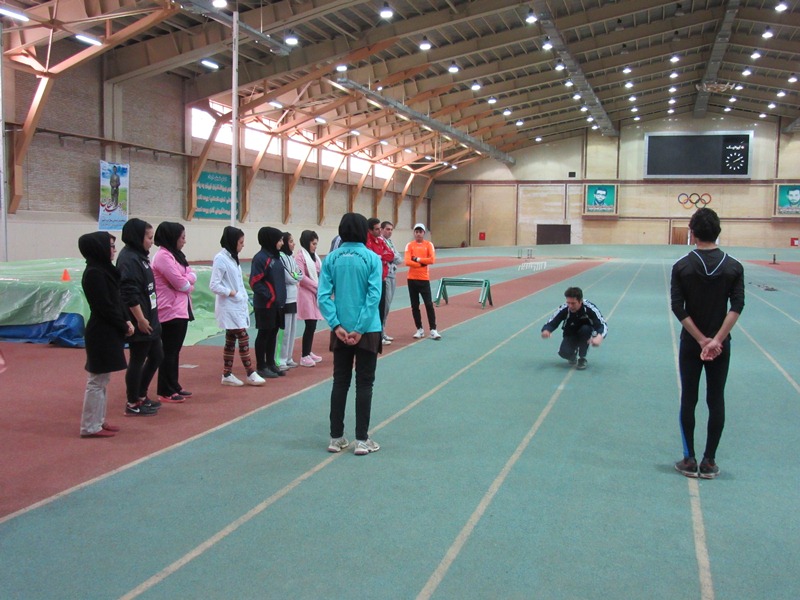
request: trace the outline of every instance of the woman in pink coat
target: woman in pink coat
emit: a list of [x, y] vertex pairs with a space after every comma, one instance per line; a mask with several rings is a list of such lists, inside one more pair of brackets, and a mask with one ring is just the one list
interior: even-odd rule
[[300, 252], [295, 254], [296, 262], [304, 277], [299, 281], [297, 303], [297, 319], [305, 321], [305, 327], [302, 339], [302, 348], [300, 365], [304, 367], [313, 367], [323, 359], [312, 352], [313, 339], [318, 320], [323, 318], [320, 312], [317, 301], [317, 291], [319, 274], [321, 269], [321, 262], [316, 253], [318, 242], [318, 236], [315, 231], [305, 230], [300, 234]]
[[186, 242], [185, 229], [180, 223], [162, 222], [155, 232], [154, 242], [159, 248], [152, 261], [152, 269], [154, 277], [162, 332], [161, 336], [165, 358], [159, 368], [157, 390], [160, 402], [173, 403], [180, 403], [193, 394], [183, 388], [179, 382], [179, 357], [186, 335], [189, 321], [193, 320], [191, 296], [197, 277], [191, 268], [182, 250]]

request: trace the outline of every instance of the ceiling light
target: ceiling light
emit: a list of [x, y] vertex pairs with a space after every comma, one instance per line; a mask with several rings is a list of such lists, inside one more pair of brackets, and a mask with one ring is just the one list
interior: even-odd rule
[[772, 38], [774, 34], [769, 26], [767, 26], [765, 30], [762, 34], [762, 38], [767, 39], [768, 39]]
[[319, 124], [325, 124], [327, 123], [326, 119], [320, 116], [316, 117], [315, 118], [315, 122]]
[[633, 71], [632, 70], [630, 66], [625, 66], [622, 71], [625, 74], [629, 74]]
[[516, 126], [521, 127], [523, 124], [523, 119], [522, 121], [521, 119], [516, 121]]
[[673, 105], [677, 102], [676, 101], [674, 98], [671, 98], [668, 102], [668, 104]]
[[592, 125], [591, 129], [593, 130], [597, 130], [599, 127], [599, 126], [595, 124], [596, 125]]
[[429, 51], [432, 47], [432, 45], [426, 36], [425, 35], [419, 45], [420, 50], [425, 51]]
[[775, 10], [778, 12], [783, 12], [787, 10], [789, 5], [785, 2], [780, 2], [775, 6]]
[[406, 153], [407, 153], [411, 154], [412, 152], [413, 151], [409, 148], [405, 148], [404, 151]]
[[481, 84], [476, 80], [472, 82], [471, 88], [473, 91], [477, 91], [481, 89]]
[[776, 108], [776, 104], [773, 102], [772, 102], [768, 104], [768, 108], [770, 109], [774, 109]]
[[553, 44], [551, 42], [549, 37], [546, 37], [544, 42], [542, 46], [542, 49], [548, 51], [552, 49], [553, 48]]
[[581, 112], [587, 112], [589, 110], [587, 106], [585, 105], [580, 108]]
[[736, 91], [740, 91], [744, 89], [744, 87], [742, 84], [737, 84], [734, 88]]
[[78, 40], [86, 44], [91, 45], [98, 46], [102, 46], [102, 42], [96, 38], [86, 35], [82, 34], [78, 34], [74, 36]]
[[760, 113], [759, 116], [759, 118], [766, 118], [766, 113]]
[[533, 10], [530, 10], [525, 20], [528, 24], [532, 24], [537, 22], [537, 18]]
[[638, 121], [642, 118], [641, 117], [637, 115], [638, 116], [635, 116], [633, 120], [636, 121]]
[[582, 97], [580, 93], [575, 93], [572, 98], [577, 101], [578, 99], [579, 101]]
[[761, 53], [757, 50], [751, 54], [751, 58], [755, 60], [761, 58]]
[[677, 90], [677, 88], [673, 86], [668, 89], [669, 93], [675, 93]]
[[458, 166], [454, 164], [449, 167], [454, 170], [458, 169]]
[[357, 130], [351, 130], [350, 133], [350, 135], [355, 136], [359, 136], [360, 134], [361, 133]]
[[670, 58], [670, 62], [674, 64], [675, 63], [679, 62], [680, 58], [678, 57], [680, 56], [674, 55]]
[[555, 64], [555, 70], [557, 71], [561, 71], [565, 69], [565, 66], [561, 60], [562, 59], [558, 59]]
[[218, 64], [208, 59], [200, 60], [200, 64], [210, 69], [215, 70], [219, 69], [220, 67]]
[[752, 72], [749, 68], [745, 68], [742, 72], [742, 75], [746, 77], [751, 75], [752, 73]]
[[724, 112], [731, 112], [732, 110], [732, 108], [730, 107], [725, 107], [724, 110]]
[[269, 104], [273, 107], [277, 109], [283, 109], [283, 106], [279, 101], [274, 100], [269, 102]]
[[[565, 81], [565, 86], [568, 87], [572, 87], [574, 84], [574, 82], [570, 79], [569, 79]], [[790, 82], [792, 82], [791, 80], [790, 78]]]
[[674, 114], [675, 110], [671, 108], [667, 110], [667, 113], [670, 114]]
[[636, 101], [637, 97], [634, 95], [631, 96], [627, 99], [632, 102]]
[[289, 46], [295, 46], [299, 44], [299, 40], [297, 36], [292, 32], [288, 32], [286, 36], [285, 37], [284, 42]]
[[788, 79], [788, 82], [791, 83], [795, 83], [799, 80], [798, 79], [796, 74], [791, 74]]
[[452, 62], [448, 69], [449, 72], [454, 74], [459, 72], [460, 69], [458, 65], [454, 62]]
[[540, 142], [542, 141], [542, 137], [538, 136], [535, 139], [536, 142]]
[[628, 81], [629, 82], [626, 82], [624, 87], [628, 89], [632, 88], [634, 84], [632, 82]]
[[30, 19], [25, 15], [21, 13], [5, 7], [0, 7], [0, 14], [21, 22], [26, 22]]
[[502, 114], [505, 116], [508, 116], [512, 114], [512, 111], [508, 108], [506, 108], [503, 112]]
[[212, 6], [219, 9], [224, 8], [228, 5], [226, 0], [213, 0], [212, 2]]
[[685, 16], [681, 3], [677, 3], [676, 6], [676, 10], [674, 14], [674, 16], [679, 17]]
[[387, 20], [392, 18], [394, 14], [393, 9], [389, 6], [388, 2], [384, 2], [383, 8], [379, 12], [380, 17]]
[[627, 44], [625, 43], [623, 43], [621, 47], [620, 53], [621, 55], [628, 54], [629, 50], [628, 52]]
[[786, 96], [786, 92], [782, 90], [776, 93], [777, 97], [781, 98], [785, 96]]
[[669, 77], [673, 79], [677, 78], [678, 77], [678, 73], [676, 72], [672, 72]]
[[496, 104], [497, 100], [495, 97], [490, 97], [487, 101], [490, 105]]
[[593, 122], [594, 120], [595, 119], [591, 116], [587, 117], [586, 121], [589, 122]]
[[347, 65], [343, 64], [340, 64], [336, 66], [336, 71], [339, 72], [346, 72], [348, 68]]
[[732, 97], [729, 98], [729, 102], [731, 103], [735, 103], [737, 100], [737, 98], [732, 96]]
[[638, 112], [638, 108], [636, 107], [632, 107], [631, 110], [631, 112], [635, 113]]

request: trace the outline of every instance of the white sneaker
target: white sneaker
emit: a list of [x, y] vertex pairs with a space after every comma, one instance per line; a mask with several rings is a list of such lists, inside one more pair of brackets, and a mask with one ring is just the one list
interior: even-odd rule
[[430, 338], [434, 340], [438, 340], [441, 339], [441, 335], [439, 334], [437, 330], [433, 329], [430, 332]]
[[391, 340], [385, 336], [382, 339], [382, 344], [385, 345], [390, 345], [392, 344], [392, 340]]
[[260, 386], [265, 383], [265, 379], [261, 377], [258, 373], [254, 371], [254, 372], [249, 375], [246, 379], [246, 384], [254, 386]]
[[388, 335], [384, 334], [383, 337], [384, 340], [390, 342], [394, 341], [394, 338]]
[[413, 338], [417, 339], [421, 339], [425, 337], [424, 330], [421, 328], [417, 330], [417, 331], [413, 336]]
[[349, 442], [344, 436], [339, 438], [331, 438], [328, 448], [327, 447], [328, 452], [337, 453], [345, 449], [349, 446]]
[[380, 446], [369, 437], [366, 441], [357, 440], [355, 445], [354, 452], [355, 455], [365, 455], [379, 450]]
[[291, 368], [295, 368], [299, 366], [293, 359], [289, 359], [286, 364], [287, 367]]
[[231, 386], [242, 386], [245, 384], [231, 373], [226, 376], [222, 375], [221, 383], [222, 385]]

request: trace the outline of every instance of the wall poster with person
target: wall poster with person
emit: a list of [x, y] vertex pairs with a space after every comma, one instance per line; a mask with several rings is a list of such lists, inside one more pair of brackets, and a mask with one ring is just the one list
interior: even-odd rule
[[587, 184], [585, 188], [584, 214], [597, 215], [617, 215], [617, 186], [612, 184]]
[[776, 193], [775, 216], [789, 216], [800, 217], [800, 183], [794, 184], [782, 184], [776, 185]]
[[129, 179], [130, 165], [100, 161], [100, 193], [98, 229], [104, 231], [119, 231], [128, 219], [128, 209]]

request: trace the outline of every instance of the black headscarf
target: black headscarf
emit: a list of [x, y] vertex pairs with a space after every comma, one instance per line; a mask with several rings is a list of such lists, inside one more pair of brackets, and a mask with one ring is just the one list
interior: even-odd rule
[[231, 255], [238, 265], [239, 263], [238, 253], [237, 249], [239, 240], [244, 236], [244, 232], [240, 229], [232, 226], [225, 226], [220, 242], [222, 248], [226, 249]]
[[111, 258], [111, 244], [117, 239], [106, 231], [99, 231], [80, 236], [78, 242], [78, 247], [81, 254], [86, 260], [87, 266], [93, 266], [98, 267], [111, 274], [118, 281], [120, 277], [119, 272], [113, 264]]
[[175, 258], [177, 262], [185, 267], [189, 266], [188, 262], [183, 252], [176, 247], [179, 239], [185, 230], [184, 226], [176, 222], [165, 222], [160, 223], [155, 232], [154, 239], [154, 244], [169, 251]]
[[276, 228], [267, 226], [259, 229], [258, 236], [258, 241], [263, 250], [272, 256], [277, 257], [278, 255], [277, 243], [282, 239], [282, 232]]
[[366, 217], [358, 213], [346, 213], [342, 218], [340, 222], [338, 232], [343, 242], [353, 242], [366, 244], [368, 232], [368, 222]]
[[152, 225], [145, 221], [137, 218], [130, 218], [124, 225], [122, 229], [122, 240], [126, 246], [145, 256], [149, 256], [149, 251], [145, 250], [143, 245], [145, 233], [147, 229], [152, 229]]
[[290, 232], [287, 231], [282, 234], [283, 245], [280, 251], [288, 256], [291, 256], [293, 253], [289, 245], [289, 240], [292, 236]]
[[305, 230], [301, 232], [300, 239], [300, 245], [308, 252], [312, 259], [316, 261], [316, 257], [315, 253], [311, 251], [310, 247], [310, 243], [315, 240], [319, 240], [317, 233], [311, 230]]

